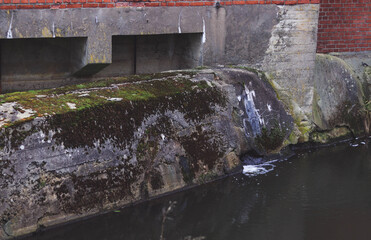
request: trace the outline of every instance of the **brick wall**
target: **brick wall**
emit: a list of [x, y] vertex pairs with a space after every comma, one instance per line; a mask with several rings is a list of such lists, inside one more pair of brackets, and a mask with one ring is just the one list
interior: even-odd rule
[[[0, 9], [44, 9], [83, 8], [103, 8], [126, 7], [146, 7], [169, 6], [213, 6], [218, 1], [212, 0], [143, 0], [145, 1], [137, 0], [68, 0], [0, 0]], [[271, 4], [284, 5], [307, 4], [313, 3], [316, 4], [321, 0], [243, 0], [233, 1], [224, 0], [220, 1], [220, 5], [234, 5], [257, 4]]]
[[321, 53], [336, 52], [346, 52], [371, 51], [371, 0], [321, 0], [320, 8], [318, 32], [317, 52]]

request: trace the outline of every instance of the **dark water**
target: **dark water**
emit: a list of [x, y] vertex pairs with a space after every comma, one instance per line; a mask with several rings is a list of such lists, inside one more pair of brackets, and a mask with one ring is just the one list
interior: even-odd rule
[[252, 177], [241, 175], [231, 177], [183, 192], [175, 194], [97, 217], [45, 231], [26, 239], [33, 240], [73, 240], [77, 239], [96, 240], [129, 240], [133, 239], [138, 240], [160, 239], [163, 213], [162, 209], [169, 206], [169, 201], [178, 201], [174, 209], [169, 215], [173, 220], [167, 219], [164, 224], [164, 237], [168, 240], [193, 239], [224, 240], [243, 239], [256, 240], [272, 239], [276, 240], [289, 239], [298, 240], [302, 239], [315, 240], [321, 239], [336, 240], [342, 239], [367, 240], [371, 239], [371, 147], [362, 146], [354, 147], [345, 145], [336, 147], [323, 149], [310, 153], [303, 153], [289, 160], [274, 163], [275, 169], [265, 174]]

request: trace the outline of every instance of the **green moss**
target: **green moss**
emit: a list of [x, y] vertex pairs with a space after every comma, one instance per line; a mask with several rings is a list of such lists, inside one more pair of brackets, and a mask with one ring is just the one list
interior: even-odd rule
[[155, 190], [161, 189], [164, 185], [163, 179], [161, 173], [159, 171], [153, 170], [150, 175], [150, 180], [151, 188]]
[[205, 66], [199, 66], [194, 69], [199, 70], [209, 69], [211, 67]]
[[[192, 91], [196, 88], [201, 89], [209, 88], [206, 82], [193, 82], [188, 79], [194, 76], [195, 72], [171, 72], [145, 75], [137, 75], [112, 79], [108, 79], [94, 82], [63, 87], [55, 89], [29, 91], [23, 92], [16, 92], [0, 95], [0, 102], [18, 102], [23, 108], [35, 110], [34, 116], [39, 116], [61, 114], [101, 106], [110, 102], [110, 98], [121, 98], [123, 102], [128, 101], [135, 101], [148, 100], [160, 97], [169, 96], [188, 91]], [[76, 105], [76, 109], [70, 109], [67, 103], [72, 103]], [[88, 95], [80, 96], [81, 90], [88, 91]], [[15, 123], [8, 123], [9, 126]]]
[[216, 137], [214, 131], [204, 131], [198, 126], [197, 131], [188, 136], [180, 138], [180, 141], [183, 147], [188, 154], [189, 155], [189, 159], [191, 171], [196, 172], [205, 167], [210, 170], [214, 168], [217, 160], [223, 157], [224, 149], [219, 149], [219, 146], [223, 146], [222, 142], [220, 142], [220, 138]]
[[266, 73], [260, 70], [246, 66], [236, 65], [230, 65], [226, 66], [229, 68], [233, 68], [246, 70], [250, 72], [255, 73], [259, 78], [265, 82], [270, 84], [271, 85], [272, 85], [270, 81], [268, 75], [267, 77]]
[[361, 104], [357, 103], [355, 104], [349, 101], [345, 101], [341, 104], [340, 104], [332, 118], [328, 121], [330, 127], [335, 127], [339, 125], [344, 125], [349, 126], [349, 127], [355, 135], [359, 135], [364, 131], [363, 124], [363, 120], [364, 118], [363, 113], [365, 109], [364, 108]]
[[278, 123], [275, 123], [274, 127], [268, 130], [267, 128], [262, 128], [262, 131], [260, 135], [255, 138], [257, 142], [260, 146], [263, 149], [267, 152], [271, 152], [277, 149], [282, 146], [284, 139], [286, 134], [284, 130], [283, 130], [279, 127]]
[[320, 143], [328, 143], [337, 141], [350, 138], [351, 137], [352, 137], [351, 131], [346, 127], [337, 127], [333, 129], [326, 131], [314, 131], [310, 133], [310, 141]]
[[197, 182], [200, 184], [203, 184], [211, 181], [215, 179], [218, 175], [216, 172], [212, 171], [207, 171], [209, 172], [203, 173], [197, 178]]
[[290, 144], [297, 144], [298, 142], [298, 137], [294, 129], [290, 134], [288, 138], [285, 140], [284, 145], [286, 146]]

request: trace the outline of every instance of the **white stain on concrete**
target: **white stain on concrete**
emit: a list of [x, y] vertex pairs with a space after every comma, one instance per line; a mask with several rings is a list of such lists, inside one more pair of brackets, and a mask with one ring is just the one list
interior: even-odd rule
[[267, 107], [269, 112], [273, 111], [272, 110], [271, 105], [267, 103]]
[[12, 27], [13, 17], [13, 13], [12, 11], [11, 20], [9, 26], [9, 28], [7, 32], [7, 37], [8, 39], [12, 39], [13, 38], [12, 33]]
[[205, 21], [203, 17], [203, 28], [202, 41], [203, 45], [206, 41], [206, 30]]
[[52, 34], [53, 38], [57, 37], [55, 35], [55, 25], [53, 21], [52, 28]]
[[74, 103], [66, 103], [69, 108], [72, 109], [76, 109], [76, 104]]
[[122, 98], [107, 98], [108, 101], [117, 101], [115, 102], [121, 101], [124, 99]]
[[179, 14], [178, 19], [178, 33], [182, 33], [181, 26], [181, 16], [183, 9], [182, 9]]
[[34, 115], [34, 111], [31, 109], [26, 109], [24, 108], [19, 104], [15, 102], [10, 102], [8, 103], [4, 103], [0, 105], [0, 127], [8, 123], [15, 122], [23, 119], [28, 118]]
[[[244, 129], [248, 129], [248, 125], [250, 125], [252, 131], [254, 136], [259, 135], [261, 132], [261, 126], [265, 126], [265, 122], [264, 120], [259, 113], [259, 109], [256, 108], [255, 104], [254, 99], [256, 95], [254, 90], [249, 90], [249, 89], [245, 84], [245, 87], [242, 96], [244, 106], [247, 117], [243, 119]], [[247, 130], [246, 133], [248, 132]]]

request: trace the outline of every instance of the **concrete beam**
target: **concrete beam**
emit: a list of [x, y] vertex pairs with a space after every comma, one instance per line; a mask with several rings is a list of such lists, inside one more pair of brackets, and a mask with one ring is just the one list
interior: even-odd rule
[[[275, 77], [275, 81], [285, 90], [296, 89], [294, 97], [307, 113], [311, 112], [314, 64], [319, 6], [318, 4], [310, 4], [278, 6], [273, 4], [259, 5], [224, 6], [220, 8], [213, 6], [191, 7], [162, 7], [150, 8], [134, 7], [103, 9], [60, 9], [0, 11], [0, 39], [13, 38], [71, 38], [75, 37], [86, 38], [84, 44], [71, 55], [72, 63], [70, 77], [95, 75], [100, 77], [121, 75], [134, 73], [131, 68], [134, 63], [133, 47], [129, 46], [115, 48], [123, 51], [119, 54], [112, 54], [112, 36], [175, 35], [167, 38], [165, 42], [157, 38], [147, 41], [147, 47], [144, 53], [139, 49], [137, 58], [153, 68], [137, 67], [138, 72], [170, 70], [183, 66], [171, 60], [171, 43], [171, 38], [175, 39], [177, 34], [195, 33], [200, 44], [181, 44], [181, 48], [188, 49], [186, 58], [193, 64], [183, 65], [192, 67], [195, 61], [200, 65], [214, 66], [229, 64], [242, 64], [261, 69]], [[302, 75], [302, 69], [307, 69], [306, 73]], [[115, 66], [105, 67], [113, 62]], [[164, 68], [164, 62], [170, 68]], [[183, 55], [175, 52], [179, 56]]]
[[88, 76], [95, 74], [112, 63], [112, 36], [119, 35], [147, 35], [203, 32], [202, 26], [203, 22], [200, 12], [187, 8], [126, 8], [124, 9], [88, 9], [42, 10], [32, 10], [22, 11], [18, 10], [8, 11], [0, 11], [0, 19], [2, 23], [0, 27], [0, 39], [46, 38], [61, 38], [82, 37], [87, 38], [85, 45], [75, 52], [73, 58], [72, 75], [79, 77]]

